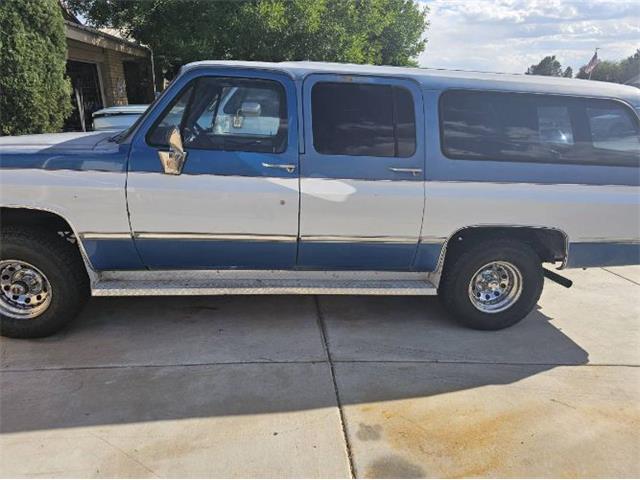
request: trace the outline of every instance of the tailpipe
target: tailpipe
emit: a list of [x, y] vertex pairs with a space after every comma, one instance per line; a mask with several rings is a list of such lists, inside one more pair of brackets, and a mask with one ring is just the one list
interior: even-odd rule
[[543, 268], [543, 272], [545, 277], [558, 284], [566, 288], [570, 288], [574, 283], [569, 279], [556, 273], [545, 268]]

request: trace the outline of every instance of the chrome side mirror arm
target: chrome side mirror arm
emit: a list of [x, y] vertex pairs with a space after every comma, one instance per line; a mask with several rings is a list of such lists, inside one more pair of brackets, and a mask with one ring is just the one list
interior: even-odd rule
[[187, 154], [184, 150], [180, 133], [178, 128], [173, 128], [168, 135], [169, 151], [158, 151], [158, 155], [165, 174], [176, 175], [180, 175], [184, 166]]

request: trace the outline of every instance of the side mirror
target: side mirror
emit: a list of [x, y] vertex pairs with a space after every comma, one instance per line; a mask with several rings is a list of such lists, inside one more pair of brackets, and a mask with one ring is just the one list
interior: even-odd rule
[[261, 112], [261, 104], [257, 102], [244, 102], [241, 104], [240, 113], [246, 116], [260, 116]]
[[169, 145], [169, 151], [157, 151], [163, 168], [165, 174], [177, 175], [181, 174], [186, 159], [187, 153], [184, 151], [181, 136], [178, 128], [174, 128], [167, 134], [167, 141]]
[[236, 114], [233, 118], [233, 128], [242, 128], [244, 117], [256, 117], [261, 115], [261, 104], [257, 102], [242, 102], [240, 109], [236, 113]]

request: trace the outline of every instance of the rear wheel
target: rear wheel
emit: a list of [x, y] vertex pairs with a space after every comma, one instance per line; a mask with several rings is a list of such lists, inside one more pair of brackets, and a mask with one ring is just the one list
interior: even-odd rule
[[483, 330], [497, 330], [511, 326], [523, 319], [535, 306], [542, 292], [544, 277], [540, 258], [527, 244], [513, 241], [485, 241], [458, 255], [446, 264], [440, 286], [439, 293], [445, 307], [459, 322], [472, 328]]
[[89, 295], [89, 282], [82, 261], [76, 247], [53, 233], [35, 228], [19, 228], [9, 227], [3, 230], [0, 248], [0, 334], [7, 337], [24, 338], [42, 337], [55, 333], [76, 317]]

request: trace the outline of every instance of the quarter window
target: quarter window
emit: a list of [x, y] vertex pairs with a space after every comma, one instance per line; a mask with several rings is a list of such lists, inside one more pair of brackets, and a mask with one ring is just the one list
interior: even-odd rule
[[416, 146], [416, 134], [414, 104], [411, 93], [404, 88], [388, 85], [378, 85], [351, 83], [318, 82], [313, 86], [311, 96], [313, 141], [315, 150], [320, 154], [336, 155], [395, 157], [408, 157], [414, 154]]
[[452, 159], [550, 163], [568, 163], [618, 166], [638, 166], [640, 162], [640, 134], [637, 119], [627, 107], [619, 102], [603, 99], [594, 99], [552, 95], [451, 90], [442, 94], [440, 104], [440, 128], [443, 154]]
[[587, 107], [587, 114], [589, 121], [589, 126], [594, 147], [601, 150], [615, 151], [620, 152], [638, 152], [640, 145], [640, 140], [638, 136], [638, 130], [633, 119], [625, 109], [619, 108], [596, 107]]
[[[156, 145], [166, 145], [167, 130], [179, 125], [185, 147], [200, 149], [279, 153], [286, 149], [288, 126], [285, 93], [281, 85], [273, 81], [207, 77], [197, 80], [193, 86], [187, 88], [175, 105], [171, 107], [153, 130], [149, 137], [149, 143]], [[185, 95], [188, 99], [188, 105], [182, 100]], [[193, 95], [188, 94], [192, 88]]]

